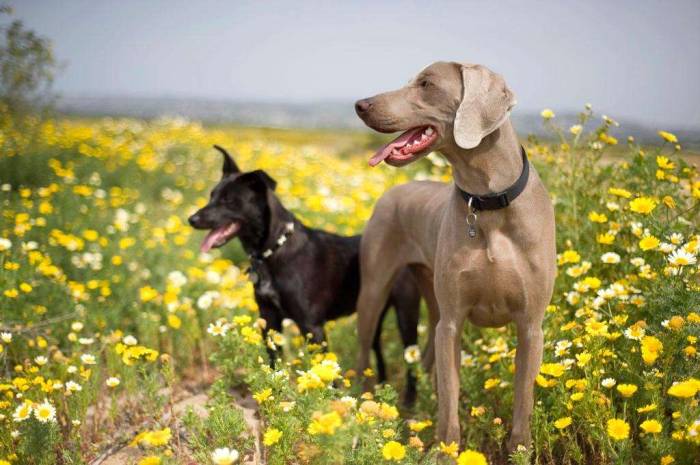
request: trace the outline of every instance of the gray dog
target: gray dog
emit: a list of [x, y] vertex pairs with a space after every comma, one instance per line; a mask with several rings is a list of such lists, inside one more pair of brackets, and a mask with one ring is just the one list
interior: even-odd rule
[[515, 360], [514, 407], [509, 451], [522, 444], [529, 447], [534, 381], [541, 363], [543, 346], [542, 318], [552, 295], [556, 268], [554, 210], [547, 191], [525, 155], [508, 117], [516, 99], [501, 76], [480, 65], [439, 61], [422, 70], [406, 87], [356, 102], [356, 112], [371, 129], [386, 133], [404, 131], [401, 135], [378, 151], [370, 160], [372, 167], [384, 161], [393, 166], [403, 166], [437, 150], [452, 164], [454, 183], [412, 182], [392, 188], [377, 203], [361, 242], [361, 290], [358, 302], [358, 330], [361, 348], [358, 364], [360, 373], [368, 366], [374, 332], [396, 275], [405, 266], [411, 266], [419, 277], [420, 287], [429, 307], [431, 338], [424, 362], [427, 368], [436, 360], [438, 396], [438, 438], [443, 441], [460, 443], [460, 426], [458, 417], [460, 340], [465, 319], [480, 327], [498, 327], [514, 322], [518, 341]]

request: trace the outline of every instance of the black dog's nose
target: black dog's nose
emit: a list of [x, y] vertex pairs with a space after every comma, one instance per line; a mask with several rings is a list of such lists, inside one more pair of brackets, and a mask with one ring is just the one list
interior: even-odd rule
[[371, 108], [372, 104], [371, 99], [360, 99], [362, 100], [358, 100], [355, 104], [355, 109], [357, 114], [359, 115], [365, 113]]
[[200, 216], [198, 214], [194, 214], [188, 218], [188, 220], [189, 224], [193, 227], [196, 227], [200, 220]]

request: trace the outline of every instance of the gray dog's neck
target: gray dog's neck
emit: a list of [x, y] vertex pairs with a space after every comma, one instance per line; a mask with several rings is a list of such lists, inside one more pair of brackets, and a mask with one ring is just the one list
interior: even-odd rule
[[441, 151], [452, 166], [455, 183], [463, 190], [476, 195], [484, 195], [499, 192], [511, 186], [518, 178], [523, 168], [519, 141], [510, 121], [506, 119], [506, 122], [493, 132], [485, 137], [478, 146], [472, 149], [463, 149], [455, 146]]

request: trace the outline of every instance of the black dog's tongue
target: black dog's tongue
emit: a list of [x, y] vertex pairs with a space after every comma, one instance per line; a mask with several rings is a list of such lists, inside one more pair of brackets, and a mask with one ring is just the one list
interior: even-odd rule
[[203, 253], [209, 252], [214, 247], [223, 245], [229, 237], [237, 232], [239, 228], [238, 223], [233, 223], [214, 229], [209, 232], [204, 239], [200, 247], [200, 251]]

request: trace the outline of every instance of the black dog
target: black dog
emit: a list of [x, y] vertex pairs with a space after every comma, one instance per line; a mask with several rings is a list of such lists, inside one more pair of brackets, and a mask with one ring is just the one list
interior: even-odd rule
[[[261, 316], [267, 323], [264, 334], [270, 329], [281, 331], [283, 318], [291, 318], [316, 344], [325, 341], [324, 322], [354, 313], [360, 285], [359, 260], [360, 236], [345, 237], [304, 226], [292, 213], [286, 210], [274, 193], [276, 182], [263, 171], [241, 172], [227, 151], [218, 146], [214, 146], [224, 156], [223, 177], [212, 192], [209, 203], [189, 218], [189, 222], [195, 229], [210, 229], [201, 246], [203, 252], [222, 246], [233, 238], [238, 237], [251, 262], [250, 278], [254, 284], [255, 296]], [[403, 345], [409, 346], [417, 343], [420, 295], [415, 278], [406, 268], [395, 282], [381, 319], [390, 307], [395, 307]], [[381, 321], [373, 345], [377, 360], [377, 374], [380, 382], [387, 378], [380, 342]], [[416, 396], [414, 375], [408, 370], [404, 401], [408, 404], [413, 402]], [[275, 352], [270, 350], [271, 363], [274, 364]]]

